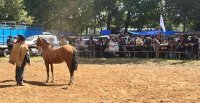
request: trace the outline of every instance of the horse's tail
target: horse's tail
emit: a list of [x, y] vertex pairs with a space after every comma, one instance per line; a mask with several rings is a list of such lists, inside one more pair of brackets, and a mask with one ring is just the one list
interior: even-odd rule
[[77, 56], [77, 52], [75, 48], [73, 48], [73, 52], [72, 61], [72, 70], [77, 70], [78, 66]]

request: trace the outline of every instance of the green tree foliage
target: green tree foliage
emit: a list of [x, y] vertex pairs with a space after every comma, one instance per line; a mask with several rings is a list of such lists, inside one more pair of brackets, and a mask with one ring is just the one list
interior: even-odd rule
[[87, 33], [88, 31], [87, 32], [88, 28], [88, 27], [92, 27], [93, 23], [91, 20], [93, 20], [93, 11], [92, 0], [80, 0], [77, 4], [77, 6], [71, 13], [72, 18], [69, 18], [73, 21], [72, 23], [73, 27], [72, 25], [73, 29], [72, 27], [71, 30], [75, 29], [77, 29], [73, 31], [76, 32], [77, 32], [81, 34], [81, 31], [82, 33], [85, 29]]
[[[120, 16], [119, 13], [120, 13], [119, 10], [119, 5], [120, 5], [118, 0], [94, 0], [94, 5], [93, 3], [94, 7], [94, 18], [96, 14], [97, 15], [103, 16], [101, 14], [103, 11], [104, 15], [103, 14], [104, 18], [105, 20], [106, 18], [106, 23], [108, 31], [109, 30], [111, 30], [111, 24], [113, 19], [114, 21], [115, 17], [119, 17]], [[115, 19], [117, 20], [120, 18]]]
[[195, 2], [195, 8], [193, 13], [195, 14], [192, 14], [193, 16], [192, 15], [193, 19], [192, 17], [193, 21], [192, 19], [194, 25], [192, 25], [194, 30], [200, 31], [200, 18], [199, 20], [200, 14], [200, 0], [195, 0], [196, 4]]
[[139, 30], [143, 29], [144, 27], [149, 28], [156, 28], [159, 24], [158, 25], [159, 21], [159, 18], [161, 13], [160, 12], [159, 4], [160, 0], [142, 0], [137, 4], [136, 9], [136, 13], [135, 15], [136, 19], [132, 22], [134, 23], [133, 27], [138, 29]]
[[31, 20], [31, 18], [27, 16], [27, 12], [24, 9], [23, 0], [1, 0], [0, 3], [0, 18], [1, 20], [16, 21], [18, 22], [27, 21], [31, 22], [30, 18]]
[[35, 17], [35, 23], [42, 24], [47, 29], [52, 29], [50, 28], [56, 29], [60, 31], [70, 31], [78, 33], [82, 32], [84, 27], [86, 27], [90, 25], [89, 22], [90, 22], [91, 14], [91, 6], [92, 8], [91, 0], [30, 0], [24, 0], [26, 7], [26, 9], [31, 16]]
[[[167, 29], [172, 29], [172, 27], [182, 24], [184, 25], [184, 32], [188, 26], [193, 26], [193, 28], [198, 29], [200, 25], [200, 19], [199, 21], [200, 12], [199, 14], [200, 8], [200, 0], [23, 0], [27, 11], [30, 16], [34, 17], [34, 22], [39, 24], [43, 24], [46, 29], [50, 29], [52, 28], [56, 29], [60, 31], [72, 31], [78, 34], [80, 34], [84, 31], [88, 32], [88, 28], [103, 27], [101, 26], [107, 27], [108, 30], [111, 30], [111, 27], [116, 27], [120, 28], [125, 27], [125, 32], [130, 28], [136, 28], [137, 30], [141, 30], [144, 28], [150, 29], [151, 28], [159, 28], [159, 18], [162, 13]], [[0, 1], [0, 9], [2, 12], [4, 7], [5, 9], [5, 1]], [[4, 18], [5, 13], [3, 11], [0, 15]], [[17, 18], [14, 14], [12, 18]], [[18, 1], [16, 0], [7, 0], [10, 1]], [[22, 0], [17, 0], [20, 1]]]
[[184, 25], [183, 32], [185, 32], [188, 25], [189, 24], [191, 24], [195, 20], [196, 22], [195, 17], [196, 19], [199, 14], [199, 12], [200, 0], [165, 0], [166, 4], [166, 14], [168, 14], [169, 21], [170, 19], [172, 23], [176, 25], [182, 24]]

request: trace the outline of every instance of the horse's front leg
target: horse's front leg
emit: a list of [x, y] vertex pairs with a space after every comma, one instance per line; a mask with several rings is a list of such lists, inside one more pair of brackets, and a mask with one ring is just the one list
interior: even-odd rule
[[49, 80], [49, 64], [47, 63], [45, 63], [47, 73], [47, 77], [46, 84]]
[[54, 63], [50, 64], [51, 68], [52, 77], [52, 81], [51, 81], [53, 84], [54, 80], [54, 75], [53, 68], [53, 64]]

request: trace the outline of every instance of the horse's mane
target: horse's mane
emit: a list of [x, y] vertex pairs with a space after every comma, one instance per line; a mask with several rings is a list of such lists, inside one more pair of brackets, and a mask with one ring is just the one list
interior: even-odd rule
[[49, 44], [44, 38], [40, 37], [43, 43], [48, 44], [49, 46]]
[[50, 45], [50, 43], [46, 42], [48, 41], [41, 37], [39, 38], [43, 41], [42, 42], [48, 45]]
[[44, 38], [40, 37], [39, 38], [41, 43], [46, 46], [51, 46], [51, 44], [47, 42]]

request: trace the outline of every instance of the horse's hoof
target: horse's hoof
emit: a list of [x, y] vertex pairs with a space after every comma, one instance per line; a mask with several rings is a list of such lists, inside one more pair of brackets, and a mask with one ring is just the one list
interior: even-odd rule
[[69, 81], [68, 85], [72, 85], [74, 83], [70, 82]]
[[54, 83], [53, 79], [51, 82], [52, 83]]
[[46, 83], [48, 83], [48, 80], [46, 80]]

